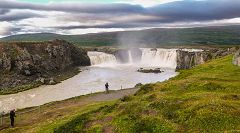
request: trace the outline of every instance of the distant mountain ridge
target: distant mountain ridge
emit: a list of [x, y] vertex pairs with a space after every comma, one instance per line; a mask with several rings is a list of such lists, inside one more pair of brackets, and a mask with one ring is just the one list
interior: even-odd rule
[[61, 39], [77, 44], [85, 46], [100, 46], [123, 45], [145, 45], [143, 46], [150, 45], [156, 46], [163, 45], [200, 45], [198, 44], [205, 45], [240, 45], [240, 26], [217, 26], [213, 27], [208, 27], [186, 28], [159, 28], [151, 29], [136, 31], [121, 31], [117, 32], [97, 33], [88, 34], [80, 35], [63, 35], [51, 33], [44, 33], [28, 34], [14, 35], [6, 37], [0, 39], [0, 41], [44, 41], [57, 39]]

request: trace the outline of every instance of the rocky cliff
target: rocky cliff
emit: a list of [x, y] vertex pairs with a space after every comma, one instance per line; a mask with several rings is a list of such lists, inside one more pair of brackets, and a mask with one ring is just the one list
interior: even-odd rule
[[176, 70], [189, 69], [197, 65], [203, 64], [204, 63], [209, 60], [214, 59], [225, 56], [231, 54], [233, 54], [236, 50], [236, 48], [234, 47], [232, 48], [228, 48], [226, 49], [222, 48], [212, 49], [201, 51], [190, 52], [185, 50], [177, 50], [177, 65]]
[[240, 50], [238, 50], [235, 54], [233, 60], [233, 64], [240, 66]]
[[87, 53], [84, 49], [76, 48], [74, 45], [62, 40], [53, 40], [55, 41], [37, 42], [20, 42], [8, 43], [0, 44], [0, 72], [1, 74], [0, 89], [12, 88], [21, 85], [37, 82], [43, 82], [48, 78], [50, 82], [54, 82], [52, 76], [56, 74], [66, 70], [66, 69], [71, 68], [78, 66], [85, 66], [90, 65], [90, 60], [87, 55]]
[[209, 54], [204, 52], [190, 52], [181, 50], [177, 50], [177, 65], [176, 69], [178, 70], [185, 69], [189, 69], [197, 65], [205, 63], [205, 62], [211, 58]]

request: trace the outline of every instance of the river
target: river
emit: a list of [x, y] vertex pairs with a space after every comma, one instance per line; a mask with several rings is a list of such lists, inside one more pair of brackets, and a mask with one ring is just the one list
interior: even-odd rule
[[[89, 53], [90, 58], [93, 65], [88, 67], [81, 67], [82, 72], [77, 75], [58, 84], [54, 85], [45, 85], [29, 90], [15, 94], [7, 95], [0, 95], [0, 111], [8, 111], [12, 109], [20, 109], [28, 107], [41, 105], [49, 102], [62, 100], [77, 96], [84, 95], [92, 93], [105, 91], [105, 83], [108, 82], [110, 86], [109, 89], [112, 90], [117, 90], [127, 88], [133, 88], [138, 82], [143, 84], [150, 83], [161, 82], [166, 80], [177, 75], [174, 68], [176, 64], [175, 58], [175, 54], [173, 50], [157, 53], [160, 51], [156, 52], [148, 50], [148, 55], [145, 49], [142, 59], [145, 59], [139, 64], [134, 64], [130, 62], [126, 64], [122, 64], [116, 63], [116, 59], [112, 55], [104, 53], [99, 52], [95, 52]], [[161, 69], [165, 72], [156, 74], [150, 73], [141, 73], [136, 71], [142, 66], [155, 66], [163, 66], [167, 66]]]

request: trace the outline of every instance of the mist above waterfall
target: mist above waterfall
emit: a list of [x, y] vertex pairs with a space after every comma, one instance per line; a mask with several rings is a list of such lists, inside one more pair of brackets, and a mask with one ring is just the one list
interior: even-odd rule
[[125, 48], [142, 48], [140, 47], [149, 48], [158, 48], [162, 46], [167, 46], [171, 45], [173, 46], [177, 46], [182, 43], [184, 39], [186, 40], [187, 38], [187, 40], [191, 37], [186, 36], [182, 36], [180, 32], [177, 31], [179, 30], [169, 28], [163, 29], [165, 28], [157, 28], [153, 29], [149, 29], [136, 31], [129, 31], [118, 33], [117, 37], [118, 43], [119, 46]]
[[[128, 53], [128, 63], [141, 67], [164, 67], [168, 68], [175, 69], [177, 65], [177, 54], [176, 49], [164, 49], [156, 48], [160, 46], [159, 41], [160, 40], [164, 40], [168, 38], [162, 38], [161, 36], [159, 40], [159, 37], [158, 32], [156, 33], [159, 29], [152, 29], [150, 30], [146, 30], [143, 32], [139, 31], [135, 31], [123, 32], [119, 34], [118, 35], [118, 43], [121, 47], [129, 50]], [[141, 51], [141, 55], [137, 54], [134, 53], [134, 48], [139, 48]], [[162, 29], [163, 34], [165, 33], [164, 29]], [[137, 60], [135, 59], [140, 58]], [[150, 49], [153, 48], [155, 49]]]
[[155, 45], [153, 45], [156, 41], [153, 40], [155, 39], [150, 39], [148, 32], [135, 31], [132, 31], [128, 32], [124, 32], [120, 34], [118, 34], [118, 43], [120, 47], [125, 48], [132, 48], [149, 47], [155, 47]]

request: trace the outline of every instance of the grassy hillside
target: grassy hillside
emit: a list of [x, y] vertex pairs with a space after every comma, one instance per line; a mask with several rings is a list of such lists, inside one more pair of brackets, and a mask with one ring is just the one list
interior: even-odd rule
[[101, 108], [82, 115], [77, 116], [64, 124], [58, 126], [54, 131], [57, 132], [105, 132], [109, 131], [129, 133], [150, 132], [197, 132], [235, 132], [240, 130], [240, 67], [231, 65], [232, 57], [228, 56], [197, 67], [191, 70], [185, 70], [180, 72], [180, 75], [168, 81], [163, 83], [149, 84], [144, 86], [133, 96], [123, 98], [114, 105]]
[[[189, 70], [180, 71], [179, 75], [163, 83], [149, 84], [142, 86], [140, 90], [133, 96], [126, 96], [117, 101], [96, 103], [92, 103], [84, 106], [82, 106], [81, 97], [68, 100], [47, 105], [42, 107], [43, 116], [38, 120], [38, 113], [28, 114], [17, 118], [23, 121], [34, 120], [33, 124], [26, 124], [13, 129], [9, 129], [2, 131], [7, 133], [23, 131], [24, 132], [36, 132], [43, 133], [47, 132], [64, 133], [87, 132], [92, 133], [99, 132], [115, 132], [132, 133], [149, 132], [147, 133], [172, 132], [228, 132], [232, 133], [240, 131], [240, 67], [232, 65], [232, 56], [228, 56], [223, 58], [217, 59]], [[32, 114], [36, 115], [36, 119], [32, 118]]]
[[240, 26], [220, 26], [218, 27], [213, 27], [191, 28], [185, 28], [183, 29], [179, 28], [175, 29], [168, 29], [160, 28], [137, 31], [114, 32], [110, 33], [89, 34], [83, 35], [63, 35], [47, 33], [31, 34], [16, 35], [7, 37], [0, 39], [0, 41], [43, 41], [57, 39], [63, 39], [73, 43], [85, 46], [101, 46], [124, 45], [135, 45], [140, 46], [138, 45], [147, 46], [154, 46], [173, 45], [171, 46], [180, 45], [200, 45], [198, 44], [205, 45], [240, 45]]

